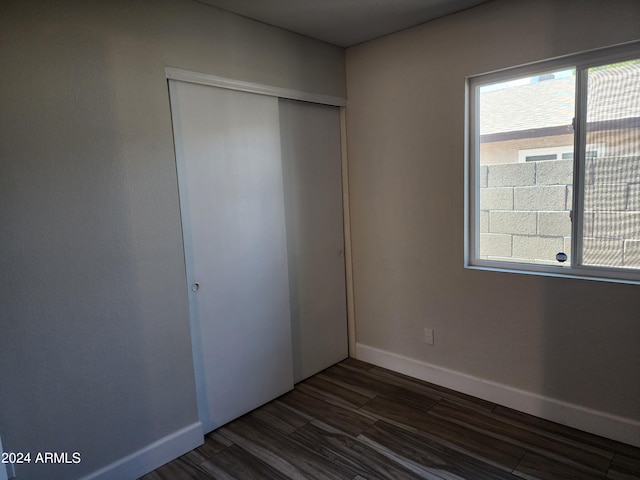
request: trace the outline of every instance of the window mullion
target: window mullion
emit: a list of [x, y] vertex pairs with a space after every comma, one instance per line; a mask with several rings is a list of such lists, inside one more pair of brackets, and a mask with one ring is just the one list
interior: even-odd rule
[[574, 133], [574, 152], [572, 206], [571, 261], [571, 266], [576, 267], [582, 265], [584, 221], [584, 188], [586, 181], [587, 166], [585, 159], [586, 143], [587, 83], [588, 78], [587, 69], [583, 67], [577, 67], [576, 72]]

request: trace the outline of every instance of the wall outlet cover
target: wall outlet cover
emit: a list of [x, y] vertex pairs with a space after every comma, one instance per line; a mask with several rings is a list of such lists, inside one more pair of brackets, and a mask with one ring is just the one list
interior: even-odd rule
[[433, 329], [425, 328], [424, 331], [424, 340], [425, 344], [432, 345], [434, 345], [434, 333]]

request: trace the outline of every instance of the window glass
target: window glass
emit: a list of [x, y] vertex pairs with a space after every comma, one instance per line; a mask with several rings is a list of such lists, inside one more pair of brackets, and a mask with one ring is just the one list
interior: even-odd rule
[[575, 113], [575, 69], [565, 69], [482, 86], [476, 89], [479, 133], [478, 143], [479, 181], [479, 226], [477, 259], [535, 264], [566, 265], [570, 263], [573, 168], [573, 131], [572, 124]]
[[586, 144], [603, 144], [607, 155], [586, 155], [584, 185], [584, 209], [582, 227], [583, 246], [582, 261], [583, 265], [640, 269], [640, 59], [600, 66], [587, 69]]

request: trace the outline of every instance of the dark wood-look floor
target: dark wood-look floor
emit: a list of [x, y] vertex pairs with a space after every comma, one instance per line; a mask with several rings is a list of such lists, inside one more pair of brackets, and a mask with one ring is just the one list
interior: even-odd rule
[[294, 390], [209, 434], [204, 445], [145, 476], [141, 480], [221, 479], [299, 479], [358, 480], [389, 479], [475, 480], [494, 479], [598, 479], [617, 480], [640, 479], [640, 449], [553, 423], [355, 360], [348, 359], [297, 385]]

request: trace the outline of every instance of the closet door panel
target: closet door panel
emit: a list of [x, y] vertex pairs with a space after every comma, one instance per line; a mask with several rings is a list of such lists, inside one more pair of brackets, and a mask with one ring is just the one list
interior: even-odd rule
[[192, 333], [199, 413], [206, 433], [291, 389], [293, 384], [290, 312], [278, 100], [272, 97], [170, 80], [171, 100], [191, 311]]
[[280, 125], [282, 142], [287, 230], [294, 366], [294, 378], [296, 382], [308, 377], [348, 357], [342, 197], [341, 166], [340, 122], [339, 108], [292, 100], [280, 99]]

